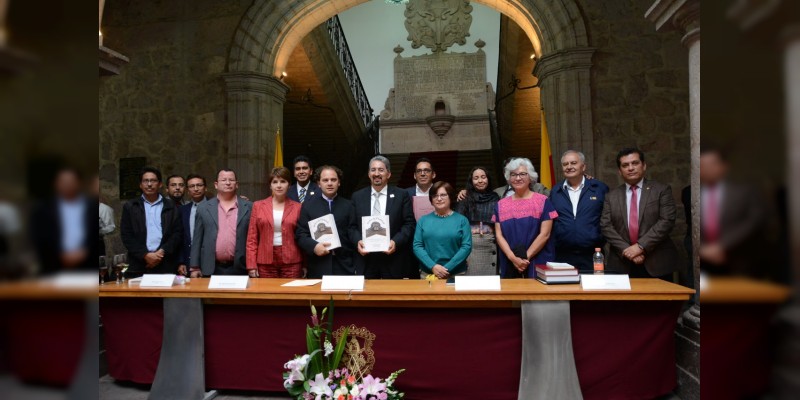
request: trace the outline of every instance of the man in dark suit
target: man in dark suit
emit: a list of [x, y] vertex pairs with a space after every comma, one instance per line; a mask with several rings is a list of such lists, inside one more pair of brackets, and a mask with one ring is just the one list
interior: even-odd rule
[[310, 196], [318, 195], [320, 191], [319, 187], [312, 179], [313, 172], [309, 157], [302, 155], [298, 155], [293, 161], [294, 176], [296, 180], [296, 183], [290, 186], [287, 192], [287, 197], [295, 201], [302, 203]]
[[143, 195], [124, 204], [122, 214], [120, 231], [122, 241], [128, 251], [128, 262], [129, 266], [125, 274], [129, 278], [139, 277], [145, 273], [155, 273], [159, 274], [176, 273], [179, 261], [183, 230], [178, 210], [170, 199], [163, 197], [160, 193], [162, 182], [162, 175], [158, 169], [151, 167], [144, 167], [140, 175], [140, 187]]
[[40, 265], [39, 273], [46, 274], [70, 270], [93, 270], [97, 268], [100, 254], [100, 245], [95, 234], [99, 229], [99, 218], [94, 215], [99, 208], [99, 201], [81, 192], [81, 174], [74, 168], [65, 168], [56, 172], [54, 182], [55, 196], [45, 201], [36, 207], [31, 216], [31, 228], [32, 242], [36, 250]]
[[671, 273], [679, 269], [684, 265], [679, 260], [677, 250], [669, 235], [675, 225], [676, 211], [671, 186], [644, 178], [646, 167], [644, 152], [635, 148], [625, 148], [618, 153], [617, 160], [619, 172], [625, 183], [609, 192], [606, 196], [602, 213], [601, 222], [602, 231], [611, 248], [607, 263], [608, 270], [628, 273], [632, 277], [656, 277], [671, 281]]
[[429, 159], [423, 157], [417, 160], [414, 173], [414, 178], [417, 183], [413, 186], [405, 189], [410, 197], [419, 196], [428, 196], [428, 192], [433, 184], [436, 174]]
[[[302, 206], [295, 234], [297, 244], [306, 255], [308, 278], [320, 278], [324, 275], [353, 275], [364, 273], [356, 269], [355, 260], [355, 244], [359, 239], [358, 225], [356, 221], [355, 210], [352, 203], [338, 194], [340, 184], [341, 170], [336, 167], [326, 165], [318, 168], [317, 173], [319, 178], [320, 194], [308, 197]], [[313, 237], [309, 226], [309, 221], [332, 213], [342, 247], [334, 249], [328, 249], [331, 243], [317, 242]]]
[[206, 181], [204, 177], [196, 174], [191, 174], [186, 177], [187, 186], [187, 190], [190, 195], [190, 201], [179, 208], [183, 225], [183, 243], [179, 268], [179, 273], [183, 275], [187, 275], [191, 251], [191, 242], [193, 237], [196, 218], [196, 213], [199, 206], [207, 200], [206, 195]]
[[191, 277], [195, 277], [215, 275], [247, 275], [246, 266], [246, 242], [252, 207], [252, 203], [237, 195], [238, 185], [235, 172], [229, 169], [222, 169], [218, 172], [214, 185], [218, 195], [202, 204], [197, 209], [190, 256], [190, 271]]
[[360, 228], [363, 216], [389, 215], [390, 243], [388, 251], [380, 253], [369, 253], [365, 251], [360, 229], [357, 249], [361, 256], [358, 261], [363, 264], [365, 279], [387, 279], [420, 278], [416, 263], [410, 261], [411, 245], [416, 224], [413, 212], [411, 199], [407, 191], [387, 184], [391, 176], [390, 161], [384, 156], [375, 156], [370, 161], [368, 174], [371, 186], [353, 193], [352, 200], [355, 208], [357, 221]]

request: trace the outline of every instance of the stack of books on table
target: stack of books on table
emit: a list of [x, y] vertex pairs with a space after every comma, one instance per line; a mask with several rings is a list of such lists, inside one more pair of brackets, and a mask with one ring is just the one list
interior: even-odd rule
[[573, 266], [567, 263], [549, 262], [545, 265], [536, 265], [536, 276], [539, 281], [545, 284], [555, 284], [580, 283], [580, 276], [577, 269]]

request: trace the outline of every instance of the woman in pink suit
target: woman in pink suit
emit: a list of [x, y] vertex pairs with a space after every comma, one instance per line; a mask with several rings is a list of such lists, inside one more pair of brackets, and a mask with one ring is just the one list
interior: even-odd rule
[[300, 214], [301, 204], [286, 197], [290, 182], [291, 175], [288, 169], [284, 167], [273, 168], [270, 177], [271, 196], [265, 199], [254, 203], [248, 232], [246, 250], [246, 266], [250, 277], [275, 278], [299, 278], [303, 276], [303, 256], [295, 241], [295, 232], [298, 219]]

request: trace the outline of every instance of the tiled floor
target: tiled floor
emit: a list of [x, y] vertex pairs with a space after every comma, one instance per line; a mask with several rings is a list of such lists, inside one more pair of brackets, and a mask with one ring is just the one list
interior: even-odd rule
[[[146, 400], [149, 393], [149, 386], [130, 383], [128, 382], [118, 382], [109, 376], [105, 375], [99, 379], [99, 398], [102, 400]], [[285, 400], [291, 398], [280, 394], [272, 394], [260, 392], [228, 391], [220, 391], [213, 398], [214, 400]], [[212, 398], [210, 393], [207, 398]]]

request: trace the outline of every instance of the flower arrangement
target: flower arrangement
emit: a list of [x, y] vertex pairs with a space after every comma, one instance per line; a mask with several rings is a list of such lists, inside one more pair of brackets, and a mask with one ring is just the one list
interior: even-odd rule
[[321, 316], [317, 315], [316, 309], [312, 304], [311, 309], [312, 325], [306, 328], [307, 353], [288, 362], [283, 366], [287, 371], [283, 373], [284, 386], [290, 395], [297, 400], [321, 399], [348, 400], [367, 400], [371, 399], [388, 400], [402, 399], [404, 395], [392, 386], [403, 369], [394, 372], [385, 381], [370, 375], [365, 376], [359, 371], [350, 371], [346, 368], [339, 368], [344, 354], [348, 333], [346, 328], [334, 347], [333, 322], [333, 299], [328, 306], [322, 310]]

